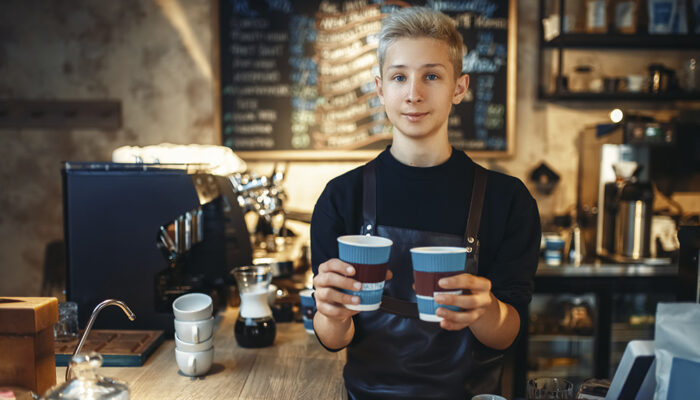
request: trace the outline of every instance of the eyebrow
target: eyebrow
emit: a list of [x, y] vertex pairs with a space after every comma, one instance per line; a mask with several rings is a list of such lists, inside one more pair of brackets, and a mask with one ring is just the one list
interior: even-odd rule
[[[419, 67], [420, 69], [431, 68], [440, 67], [446, 69], [447, 69], [443, 64], [439, 63], [429, 63], [431, 64], [426, 64], [422, 65]], [[394, 65], [391, 65], [386, 68], [388, 69], [398, 69], [407, 68], [407, 66], [402, 64], [398, 64]]]

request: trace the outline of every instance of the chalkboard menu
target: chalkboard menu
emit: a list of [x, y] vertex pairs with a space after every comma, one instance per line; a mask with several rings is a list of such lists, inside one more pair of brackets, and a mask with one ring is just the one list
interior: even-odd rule
[[375, 92], [374, 77], [379, 73], [376, 51], [382, 18], [397, 8], [418, 5], [439, 10], [453, 18], [464, 40], [463, 72], [470, 75], [469, 89], [464, 101], [454, 107], [448, 123], [448, 134], [452, 145], [473, 155], [495, 156], [512, 154], [513, 148], [515, 48], [515, 0], [409, 1], [375, 0], [220, 0], [220, 62], [222, 143], [246, 158], [302, 159], [307, 158], [365, 158], [391, 143], [391, 125]]

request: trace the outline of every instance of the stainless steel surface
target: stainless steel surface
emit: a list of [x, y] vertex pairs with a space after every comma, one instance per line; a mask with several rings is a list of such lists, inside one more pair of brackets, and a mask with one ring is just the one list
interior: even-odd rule
[[204, 238], [203, 214], [203, 209], [199, 208], [193, 213], [193, 239], [194, 243], [198, 243], [202, 242]]
[[185, 219], [183, 214], [176, 219], [174, 223], [175, 231], [175, 246], [179, 254], [180, 253], [184, 253], [187, 249], [185, 239], [186, 235], [185, 230]]
[[621, 161], [635, 161], [639, 165], [644, 167], [640, 172], [637, 177], [641, 182], [649, 182], [649, 160], [650, 156], [648, 147], [636, 147], [627, 145], [613, 144], [602, 144], [600, 147], [600, 163], [598, 189], [598, 209], [596, 235], [596, 254], [603, 255], [614, 252], [613, 248], [606, 248], [606, 244], [604, 238], [614, 233], [609, 231], [606, 233], [605, 229], [610, 229], [610, 221], [615, 219], [608, 215], [609, 209], [606, 209], [605, 198], [605, 186], [607, 183], [616, 182], [616, 176], [613, 168], [613, 164]]
[[278, 251], [276, 239], [286, 237], [286, 213], [284, 209], [284, 204], [288, 198], [283, 186], [288, 164], [275, 165], [270, 176], [257, 176], [251, 173], [239, 174], [234, 174], [228, 177], [240, 207], [242, 207], [244, 216], [250, 212], [256, 213], [255, 218], [246, 218], [249, 230], [253, 234], [253, 244], [254, 250], [264, 250], [268, 252], [274, 252]]
[[597, 263], [583, 264], [579, 266], [564, 265], [557, 267], [549, 267], [542, 263], [538, 266], [537, 276], [558, 277], [647, 277], [678, 276], [678, 266], [669, 264], [663, 265], [622, 264], [603, 262], [595, 262]]
[[161, 232], [160, 237], [161, 240], [168, 250], [172, 252], [176, 252], [177, 250], [176, 246], [166, 229], [165, 227], [161, 226], [160, 229]]
[[[96, 306], [93, 311], [86, 327], [71, 358], [79, 354], [85, 342], [95, 320], [102, 309], [108, 306], [113, 305], [120, 307], [131, 321], [135, 320], [135, 315], [126, 304], [121, 301], [113, 299], [107, 299]], [[66, 369], [65, 378], [68, 382], [70, 379], [71, 366], [70, 363]]]
[[660, 266], [667, 265], [671, 264], [671, 258], [655, 258], [647, 257], [637, 258], [633, 258], [615, 254], [604, 257], [602, 258], [607, 262], [618, 264], [637, 264], [649, 266]]
[[186, 212], [184, 216], [184, 237], [185, 249], [188, 250], [192, 247], [193, 242], [192, 237], [193, 237], [192, 222], [192, 216], [191, 212]]
[[627, 257], [634, 259], [638, 259], [649, 255], [650, 229], [651, 220], [652, 204], [641, 200], [633, 201], [622, 201], [618, 204], [619, 208], [617, 214], [615, 226], [615, 253]]

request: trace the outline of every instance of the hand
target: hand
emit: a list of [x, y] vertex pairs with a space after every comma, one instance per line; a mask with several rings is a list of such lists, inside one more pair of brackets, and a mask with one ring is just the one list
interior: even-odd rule
[[444, 319], [440, 322], [440, 326], [444, 329], [449, 330], [461, 330], [471, 325], [485, 314], [490, 306], [494, 304], [495, 297], [491, 294], [491, 282], [485, 278], [465, 273], [441, 279], [439, 282], [441, 288], [454, 290], [461, 289], [465, 290], [465, 294], [460, 295], [452, 294], [440, 294], [435, 296], [435, 301], [440, 304], [457, 306], [464, 310], [460, 311], [453, 311], [446, 308], [438, 308], [436, 314]]
[[[360, 312], [348, 309], [343, 304], [359, 304], [360, 300], [358, 296], [353, 296], [342, 292], [337, 289], [345, 289], [358, 292], [361, 288], [361, 283], [351, 278], [356, 272], [353, 266], [336, 258], [333, 258], [319, 265], [318, 274], [314, 277], [313, 282], [315, 290], [314, 295], [317, 311], [329, 319], [341, 322]], [[391, 271], [387, 270], [386, 280], [391, 279], [392, 275]]]

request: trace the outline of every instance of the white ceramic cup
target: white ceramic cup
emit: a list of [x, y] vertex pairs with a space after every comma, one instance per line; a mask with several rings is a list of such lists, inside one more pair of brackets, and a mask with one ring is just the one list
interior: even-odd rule
[[185, 341], [178, 337], [178, 334], [175, 335], [176, 348], [183, 351], [188, 352], [200, 352], [205, 351], [213, 347], [213, 337], [201, 342], [197, 343], [193, 343]]
[[183, 374], [189, 376], [199, 376], [208, 372], [212, 365], [214, 349], [212, 347], [206, 350], [195, 352], [188, 352], [177, 348], [175, 349], [177, 365]]
[[478, 394], [480, 395], [473, 396], [471, 400], [505, 400], [507, 399], [503, 397], [498, 395], [490, 394]]
[[199, 293], [189, 293], [176, 298], [172, 305], [174, 314], [176, 320], [185, 321], [195, 321], [206, 320], [212, 316], [213, 309], [213, 305], [211, 297], [205, 294]]
[[209, 319], [197, 321], [181, 321], [177, 319], [174, 320], [174, 325], [177, 336], [184, 342], [195, 343], [199, 343], [207, 340], [212, 337], [214, 322], [214, 317], [210, 317]]

